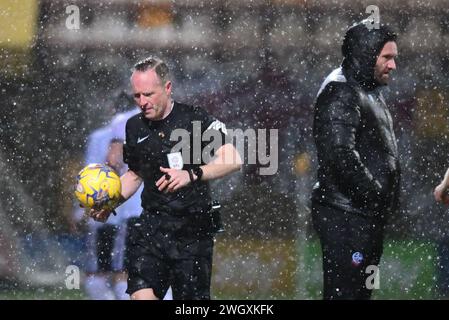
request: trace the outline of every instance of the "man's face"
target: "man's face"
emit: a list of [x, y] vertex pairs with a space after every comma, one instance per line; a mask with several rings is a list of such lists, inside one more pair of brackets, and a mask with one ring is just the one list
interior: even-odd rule
[[380, 53], [377, 59], [376, 64], [374, 70], [374, 78], [379, 84], [383, 85], [387, 85], [390, 78], [389, 72], [396, 69], [395, 59], [398, 54], [396, 42], [390, 41], [385, 44]]
[[138, 71], [134, 71], [131, 77], [131, 83], [135, 102], [141, 109], [145, 117], [150, 120], [160, 120], [169, 114], [169, 107], [171, 92], [171, 82], [167, 81], [164, 85], [153, 68], [144, 72]]

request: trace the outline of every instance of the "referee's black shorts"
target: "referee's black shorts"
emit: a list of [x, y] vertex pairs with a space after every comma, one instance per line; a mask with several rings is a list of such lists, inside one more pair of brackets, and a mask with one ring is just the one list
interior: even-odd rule
[[202, 299], [210, 299], [210, 289], [213, 248], [213, 236], [210, 232], [210, 220], [202, 218], [202, 216], [191, 216], [181, 217], [163, 213], [154, 213], [144, 212], [141, 217], [130, 225], [130, 231], [128, 240], [127, 251], [128, 286], [127, 293], [131, 295], [140, 289], [151, 288], [157, 297], [162, 299], [170, 285], [173, 291], [174, 300], [183, 299], [189, 300]]

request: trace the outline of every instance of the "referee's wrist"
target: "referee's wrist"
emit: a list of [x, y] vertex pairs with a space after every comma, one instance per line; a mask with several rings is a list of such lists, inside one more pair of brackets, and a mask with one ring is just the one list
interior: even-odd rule
[[120, 194], [119, 200], [118, 201], [114, 207], [114, 210], [124, 203], [124, 201], [125, 203], [127, 199], [123, 197], [124, 196]]
[[199, 182], [201, 179], [203, 174], [203, 170], [198, 166], [199, 167], [194, 167], [187, 170], [189, 175], [190, 181], [192, 183]]
[[195, 179], [193, 180], [198, 182], [202, 180], [203, 172], [202, 168], [199, 166], [193, 166], [195, 167], [191, 168], [191, 171], [194, 178]]
[[192, 169], [188, 169], [185, 171], [187, 171], [189, 175], [190, 183], [193, 184], [196, 180], [197, 177], [193, 174]]

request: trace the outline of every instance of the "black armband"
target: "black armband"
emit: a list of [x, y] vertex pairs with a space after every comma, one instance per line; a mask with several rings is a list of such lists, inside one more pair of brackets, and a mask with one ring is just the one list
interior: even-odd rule
[[119, 200], [117, 202], [112, 209], [113, 210], [111, 211], [114, 215], [118, 215], [117, 214], [115, 210], [116, 209], [125, 202], [128, 200], [126, 199], [120, 194]]
[[124, 198], [123, 195], [120, 194], [119, 200], [116, 205], [115, 208], [119, 207], [121, 205], [128, 200]]
[[194, 181], [194, 179], [192, 171], [192, 169], [191, 169], [187, 170], [187, 171], [189, 175], [190, 181], [193, 185]]
[[201, 181], [201, 179], [203, 175], [203, 171], [200, 166], [196, 166], [192, 168], [192, 172], [197, 176], [197, 180], [196, 180], [197, 182]]

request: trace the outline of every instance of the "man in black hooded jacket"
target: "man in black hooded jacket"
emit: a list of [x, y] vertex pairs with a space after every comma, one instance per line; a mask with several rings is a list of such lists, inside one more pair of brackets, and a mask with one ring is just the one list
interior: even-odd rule
[[397, 55], [396, 36], [387, 26], [370, 29], [364, 21], [348, 29], [342, 45], [343, 62], [341, 67], [335, 70], [326, 78], [319, 91], [315, 106], [314, 123], [314, 137], [317, 149], [318, 163], [318, 182], [314, 187], [312, 198], [312, 217], [314, 227], [319, 235], [323, 253], [324, 299], [369, 299], [373, 288], [377, 288], [376, 278], [383, 247], [383, 237], [384, 227], [388, 218], [398, 207], [400, 172], [397, 147], [391, 116], [380, 90], [382, 86], [387, 85], [391, 71], [396, 68], [394, 59]]

